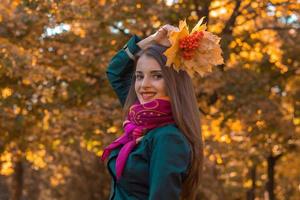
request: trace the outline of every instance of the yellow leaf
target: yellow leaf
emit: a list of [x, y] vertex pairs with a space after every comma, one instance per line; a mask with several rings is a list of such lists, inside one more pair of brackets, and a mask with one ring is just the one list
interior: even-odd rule
[[106, 130], [108, 131], [106, 132], [111, 133], [116, 133], [117, 131], [117, 127], [113, 126], [112, 126]]
[[206, 17], [202, 17], [193, 29], [191, 33], [193, 33], [197, 31], [202, 31], [206, 30], [206, 24], [202, 25], [201, 25], [203, 21], [205, 18]]
[[13, 93], [11, 88], [6, 87], [6, 88], [3, 89], [1, 93], [2, 93], [2, 96], [4, 99], [12, 95], [12, 93]]
[[104, 6], [106, 4], [106, 0], [99, 0], [99, 2], [100, 6]]
[[13, 161], [12, 159], [13, 155], [9, 152], [6, 151], [4, 152], [0, 155], [0, 164], [1, 162], [0, 171], [0, 175], [8, 176], [12, 174], [14, 172], [13, 165]]
[[[167, 58], [167, 61], [166, 66], [171, 66], [172, 63], [174, 63], [178, 70], [179, 69], [180, 63], [180, 59], [178, 58], [177, 57], [179, 53], [179, 40], [184, 37], [188, 36], [189, 33], [186, 21], [180, 21], [179, 24], [179, 31], [176, 31], [170, 32], [169, 36], [169, 40], [171, 44], [171, 47], [167, 49], [164, 53], [164, 54]], [[174, 62], [175, 60], [175, 64]]]

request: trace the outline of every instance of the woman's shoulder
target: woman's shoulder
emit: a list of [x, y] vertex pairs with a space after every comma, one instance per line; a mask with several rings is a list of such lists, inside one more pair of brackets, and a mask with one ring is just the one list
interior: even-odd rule
[[178, 128], [176, 124], [169, 124], [164, 126], [158, 127], [148, 132], [147, 137], [147, 138], [152, 144], [159, 143], [163, 143], [167, 145], [176, 145], [181, 143], [183, 145], [187, 148], [189, 148], [189, 143], [186, 137], [182, 131]]
[[148, 132], [147, 135], [149, 138], [153, 139], [161, 137], [163, 135], [181, 135], [183, 134], [179, 128], [178, 128], [176, 124], [166, 124], [168, 125], [161, 126], [153, 129]]

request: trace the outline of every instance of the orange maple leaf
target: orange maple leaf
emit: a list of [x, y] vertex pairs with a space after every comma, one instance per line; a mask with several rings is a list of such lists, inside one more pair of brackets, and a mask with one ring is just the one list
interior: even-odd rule
[[[180, 20], [179, 25], [179, 31], [173, 31], [167, 36], [172, 46], [166, 50], [164, 54], [167, 58], [166, 66], [172, 67], [177, 71], [184, 70], [192, 77], [197, 73], [203, 76], [212, 71], [212, 67], [224, 63], [222, 55], [222, 51], [219, 44], [220, 38], [210, 32], [206, 31], [206, 24], [202, 24], [204, 17], [202, 17], [190, 33], [187, 25], [186, 20]], [[197, 44], [197, 48], [190, 59], [187, 59], [182, 56], [182, 50], [180, 47], [180, 40], [190, 36], [196, 32], [202, 32], [203, 35]]]

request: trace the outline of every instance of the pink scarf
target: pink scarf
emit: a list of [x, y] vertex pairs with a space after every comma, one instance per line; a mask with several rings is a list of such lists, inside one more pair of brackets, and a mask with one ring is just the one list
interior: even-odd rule
[[107, 158], [112, 150], [122, 145], [123, 145], [119, 152], [116, 162], [116, 176], [118, 181], [121, 176], [128, 157], [130, 153], [137, 144], [138, 140], [142, 138], [144, 134], [145, 134], [152, 129], [169, 124], [175, 123], [172, 114], [170, 101], [166, 98], [159, 98], [143, 104], [140, 104], [139, 101], [136, 102], [130, 107], [128, 115], [126, 119], [123, 124], [124, 131], [123, 135], [122, 135], [105, 148], [100, 160], [104, 161]]

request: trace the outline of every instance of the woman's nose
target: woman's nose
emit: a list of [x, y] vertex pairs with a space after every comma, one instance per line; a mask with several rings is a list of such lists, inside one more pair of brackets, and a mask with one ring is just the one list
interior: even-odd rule
[[149, 87], [151, 85], [151, 81], [149, 77], [147, 76], [145, 76], [142, 82], [142, 85], [140, 86], [145, 87]]

